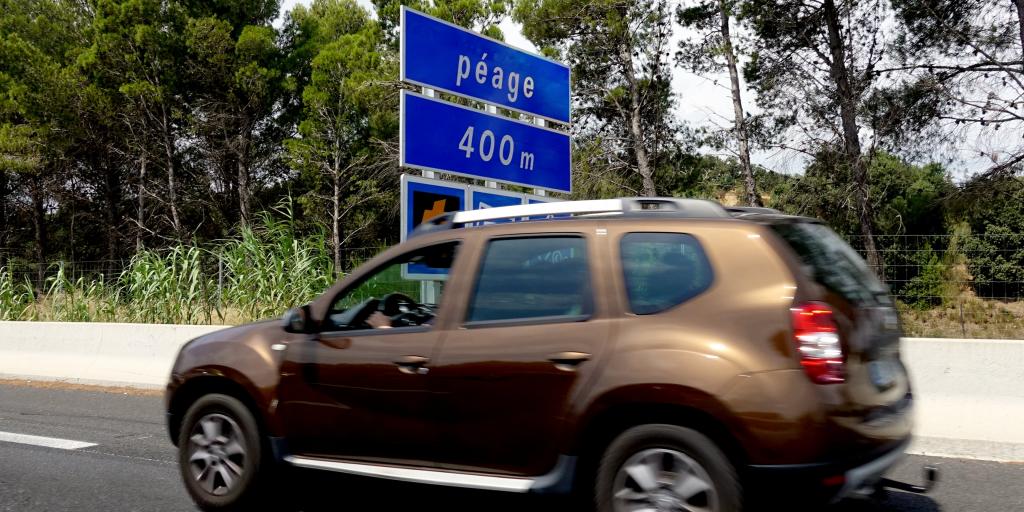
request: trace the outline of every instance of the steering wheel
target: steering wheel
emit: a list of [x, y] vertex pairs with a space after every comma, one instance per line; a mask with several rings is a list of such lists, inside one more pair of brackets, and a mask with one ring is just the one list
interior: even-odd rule
[[406, 313], [420, 310], [422, 306], [414, 300], [408, 296], [399, 292], [395, 292], [385, 295], [380, 301], [380, 311], [385, 315], [391, 317]]
[[366, 320], [375, 312], [379, 310], [380, 306], [380, 299], [371, 298], [351, 307], [342, 313], [331, 315], [331, 319], [334, 324], [340, 328], [344, 329], [359, 328], [367, 328]]

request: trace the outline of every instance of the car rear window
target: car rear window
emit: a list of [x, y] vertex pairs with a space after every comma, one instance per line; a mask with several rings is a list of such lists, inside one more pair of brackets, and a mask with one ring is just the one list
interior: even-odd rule
[[487, 247], [467, 315], [467, 322], [481, 322], [552, 317], [577, 317], [591, 314], [592, 305], [585, 239], [578, 237], [536, 237], [491, 240]]
[[645, 232], [625, 234], [619, 243], [628, 300], [632, 312], [641, 315], [657, 313], [678, 305], [700, 294], [710, 286], [713, 280], [712, 269], [704, 252], [699, 243], [693, 236], [679, 233], [662, 233]]
[[815, 280], [827, 288], [854, 304], [877, 303], [881, 299], [887, 298], [887, 290], [856, 251], [852, 248], [838, 235], [826, 226], [815, 223], [805, 222], [801, 223], [777, 224], [771, 226], [798, 255], [811, 272]]

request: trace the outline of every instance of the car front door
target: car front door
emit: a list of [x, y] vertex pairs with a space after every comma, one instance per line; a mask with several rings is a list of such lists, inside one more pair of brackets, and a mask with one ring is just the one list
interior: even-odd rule
[[466, 286], [467, 305], [460, 325], [445, 334], [442, 350], [430, 373], [430, 387], [438, 406], [437, 413], [443, 448], [439, 462], [446, 469], [491, 472], [518, 475], [541, 475], [551, 470], [559, 458], [559, 438], [564, 432], [565, 420], [572, 399], [582, 392], [594, 372], [607, 341], [611, 322], [602, 303], [595, 300], [605, 284], [594, 279], [594, 268], [600, 268], [593, 246], [605, 237], [591, 237], [581, 232], [561, 235], [535, 235], [500, 237], [485, 241], [474, 273], [475, 281]]
[[318, 333], [288, 347], [284, 366], [279, 417], [284, 420], [290, 453], [353, 460], [419, 463], [435, 458], [436, 432], [430, 421], [426, 379], [439, 338], [435, 320], [443, 313], [444, 279], [455, 258], [457, 243], [449, 242], [415, 250], [386, 262], [336, 295]]

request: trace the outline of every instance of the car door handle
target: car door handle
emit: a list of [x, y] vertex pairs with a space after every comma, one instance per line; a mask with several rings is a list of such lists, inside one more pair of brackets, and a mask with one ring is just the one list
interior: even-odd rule
[[393, 362], [398, 366], [400, 372], [413, 375], [426, 375], [430, 370], [424, 366], [429, 362], [429, 358], [413, 355], [407, 355], [401, 357]]
[[567, 371], [573, 371], [581, 364], [591, 358], [591, 354], [587, 353], [570, 351], [566, 351], [550, 355], [548, 360], [553, 363], [556, 368]]

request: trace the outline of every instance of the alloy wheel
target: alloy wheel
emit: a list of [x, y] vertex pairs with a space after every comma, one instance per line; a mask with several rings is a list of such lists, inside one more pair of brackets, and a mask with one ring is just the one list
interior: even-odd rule
[[613, 499], [615, 512], [716, 512], [720, 509], [718, 497], [714, 484], [707, 471], [692, 458], [678, 451], [664, 448], [655, 448], [639, 452], [630, 457], [620, 468], [615, 478]]
[[211, 413], [205, 415], [194, 425], [190, 434], [188, 452], [188, 462], [191, 475], [201, 489], [214, 496], [222, 496], [231, 491], [243, 477], [246, 460], [245, 437], [236, 421], [223, 413]]

